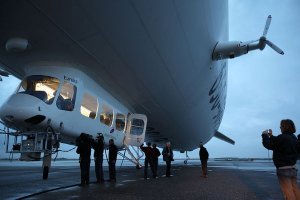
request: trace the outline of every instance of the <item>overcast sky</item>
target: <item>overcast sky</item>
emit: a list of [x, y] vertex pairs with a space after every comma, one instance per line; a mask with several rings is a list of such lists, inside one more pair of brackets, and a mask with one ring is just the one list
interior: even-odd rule
[[[281, 48], [286, 53], [283, 56], [277, 53], [267, 46], [264, 51], [257, 51], [251, 52], [244, 56], [233, 59], [228, 61], [228, 85], [226, 109], [224, 115], [219, 131], [223, 133], [236, 141], [236, 145], [231, 145], [214, 138], [206, 145], [211, 157], [268, 157], [268, 151], [262, 147], [261, 140], [261, 131], [269, 128], [273, 129], [274, 135], [280, 134], [279, 124], [281, 119], [289, 118], [294, 121], [299, 131], [300, 129], [300, 75], [300, 61], [299, 57], [300, 39], [300, 15], [296, 13], [300, 10], [300, 1], [296, 0], [287, 0], [283, 1], [271, 0], [229, 0], [229, 30], [230, 40], [235, 41], [247, 41], [257, 39], [262, 35], [266, 20], [268, 15], [272, 14], [272, 20], [267, 37], [271, 41]], [[0, 104], [14, 91], [20, 81], [12, 77], [4, 79], [0, 84]], [[0, 137], [0, 158], [8, 156], [3, 154], [4, 150], [4, 145], [3, 137]], [[198, 157], [198, 149], [188, 154], [191, 157]], [[74, 155], [74, 151], [63, 155], [67, 157]], [[66, 149], [73, 147], [68, 145], [62, 147]]]
[[300, 76], [300, 61], [299, 57], [300, 37], [300, 16], [298, 13], [300, 9], [300, 1], [296, 0], [279, 1], [271, 0], [266, 0], [262, 1], [256, 0], [229, 0], [229, 20], [230, 24], [229, 29], [230, 40], [245, 41], [257, 39], [262, 35], [266, 20], [268, 15], [272, 14], [272, 20], [267, 37], [271, 41], [281, 48], [286, 53], [283, 56], [277, 53], [267, 46], [263, 51], [258, 51], [251, 52], [244, 56], [229, 60], [228, 65], [228, 86], [226, 107], [223, 119], [219, 131], [233, 138], [237, 144], [233, 146], [224, 143], [213, 138], [207, 145], [207, 147], [213, 157], [227, 156], [246, 157], [267, 157], [268, 151], [261, 144], [261, 131], [269, 128], [273, 129], [275, 135], [280, 134], [279, 124], [281, 119], [288, 118], [292, 119], [300, 131]]

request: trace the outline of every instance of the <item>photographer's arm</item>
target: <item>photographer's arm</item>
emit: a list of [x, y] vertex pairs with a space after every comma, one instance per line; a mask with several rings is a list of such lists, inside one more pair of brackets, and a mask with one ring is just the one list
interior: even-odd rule
[[262, 142], [263, 146], [269, 150], [274, 150], [275, 148], [275, 138], [274, 136], [270, 136], [269, 138], [268, 134], [262, 134]]

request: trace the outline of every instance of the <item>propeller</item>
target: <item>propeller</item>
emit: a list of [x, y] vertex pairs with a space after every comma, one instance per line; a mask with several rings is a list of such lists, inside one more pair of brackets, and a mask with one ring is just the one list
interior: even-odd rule
[[283, 50], [267, 39], [267, 36], [268, 32], [271, 22], [272, 18], [270, 14], [267, 18], [265, 26], [263, 32], [262, 36], [259, 39], [245, 42], [235, 41], [222, 42], [218, 42], [215, 47], [212, 54], [212, 60], [219, 60], [238, 57], [248, 53], [250, 51], [256, 50], [258, 49], [263, 50], [266, 46], [267, 45], [271, 48], [278, 53], [282, 55], [284, 54]]
[[280, 49], [280, 48], [270, 41], [266, 39], [266, 36], [268, 32], [270, 26], [271, 20], [272, 19], [271, 15], [269, 15], [266, 21], [265, 27], [264, 30], [263, 35], [260, 40], [261, 41], [268, 45], [270, 47], [274, 50], [280, 54], [284, 55], [282, 54], [284, 54], [283, 50]]
[[266, 38], [271, 22], [272, 17], [271, 16], [270, 14], [267, 18], [263, 33], [263, 34], [260, 38], [259, 40], [254, 40], [246, 43], [248, 44], [255, 43], [253, 42], [259, 41], [259, 44], [258, 45], [260, 50], [263, 50], [267, 44], [270, 48], [271, 48], [278, 53], [282, 55], [284, 54], [283, 50], [281, 49], [273, 43]]

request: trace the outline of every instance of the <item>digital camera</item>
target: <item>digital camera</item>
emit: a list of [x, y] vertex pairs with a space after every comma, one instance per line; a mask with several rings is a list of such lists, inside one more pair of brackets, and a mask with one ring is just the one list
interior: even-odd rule
[[269, 134], [269, 129], [265, 130], [264, 129], [263, 134]]

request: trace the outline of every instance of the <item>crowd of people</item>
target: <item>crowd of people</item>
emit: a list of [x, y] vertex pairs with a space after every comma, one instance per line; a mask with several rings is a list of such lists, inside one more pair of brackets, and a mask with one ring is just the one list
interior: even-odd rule
[[[98, 134], [96, 138], [94, 139], [89, 135], [85, 133], [81, 133], [81, 135], [77, 138], [76, 142], [78, 146], [76, 152], [80, 155], [79, 159], [81, 174], [81, 186], [88, 185], [90, 181], [90, 174], [91, 150], [93, 147], [94, 151], [95, 172], [97, 183], [102, 183], [106, 180], [104, 179], [103, 166], [103, 155], [105, 146], [104, 142], [104, 138], [102, 134]], [[155, 144], [147, 143], [147, 146], [141, 145], [140, 148], [144, 153], [145, 157], [144, 162], [144, 179], [147, 180], [148, 178], [148, 167], [150, 166], [153, 178], [157, 178], [158, 166], [158, 159], [162, 154], [163, 159], [166, 163], [166, 177], [171, 177], [171, 162], [174, 161], [173, 155], [173, 151], [171, 147], [171, 143], [167, 142], [161, 153]], [[108, 148], [109, 152], [108, 158], [109, 172], [109, 179], [106, 181], [116, 182], [116, 164], [118, 149], [114, 143], [114, 139], [110, 139]]]
[[[300, 151], [300, 135], [296, 136], [294, 133], [297, 131], [293, 121], [289, 119], [285, 119], [280, 122], [281, 135], [275, 136], [274, 137], [272, 128], [262, 132], [262, 143], [265, 148], [273, 151], [273, 161], [276, 168], [277, 175], [280, 186], [285, 199], [300, 199], [300, 192], [297, 181], [297, 172], [296, 163], [299, 157]], [[103, 169], [102, 165], [103, 161], [104, 139], [102, 134], [98, 135], [95, 140], [91, 139], [88, 134], [82, 133], [77, 140], [77, 152], [80, 156], [81, 182], [82, 185], [89, 184], [89, 173], [90, 163], [91, 147], [94, 151], [95, 171], [98, 184], [104, 182]], [[159, 156], [162, 155], [163, 159], [166, 163], [166, 170], [165, 174], [167, 178], [171, 176], [171, 162], [174, 161], [174, 155], [171, 147], [171, 143], [167, 142], [161, 153], [155, 144], [147, 143], [147, 146], [141, 145], [140, 148], [145, 154], [144, 167], [144, 179], [148, 180], [148, 167], [150, 166], [153, 178], [157, 178], [158, 160]], [[113, 139], [109, 139], [109, 181], [116, 182], [116, 171], [115, 166], [117, 158], [117, 154], [118, 150]], [[207, 149], [201, 144], [200, 145], [199, 155], [202, 169], [202, 176], [207, 179], [207, 163], [209, 156]]]
[[[296, 136], [296, 128], [294, 122], [288, 118], [280, 121], [281, 134], [277, 135], [273, 135], [273, 130], [269, 129], [262, 132], [262, 143], [265, 148], [273, 151], [273, 161], [275, 166], [279, 184], [285, 199], [300, 199], [300, 193], [297, 181], [297, 168], [296, 163], [299, 158], [300, 146], [300, 135]], [[81, 185], [88, 185], [90, 182], [90, 176], [91, 150], [94, 149], [95, 175], [96, 175], [97, 183], [103, 183], [105, 182], [103, 170], [103, 156], [105, 147], [103, 134], [99, 134], [94, 138], [87, 134], [82, 133], [77, 140], [77, 148], [76, 152], [80, 155]], [[158, 171], [158, 161], [160, 156], [162, 155], [163, 159], [166, 163], [165, 173], [166, 177], [171, 177], [171, 164], [174, 159], [174, 154], [170, 142], [167, 142], [161, 153], [156, 144], [152, 144], [148, 142], [145, 146], [141, 144], [140, 149], [145, 153], [144, 174], [144, 179], [148, 180], [148, 175], [149, 165], [152, 172], [152, 177], [157, 179]], [[117, 146], [114, 144], [114, 140], [110, 138], [108, 147], [109, 151], [108, 161], [109, 167], [109, 181], [116, 182], [116, 165], [118, 150]], [[209, 155], [207, 150], [201, 143], [199, 153], [202, 169], [202, 176], [207, 178], [207, 166]]]
[[[76, 152], [80, 155], [79, 159], [81, 174], [81, 186], [88, 185], [90, 181], [90, 174], [89, 176], [90, 168], [90, 164], [91, 148], [95, 149], [94, 150], [95, 173], [96, 175], [97, 183], [104, 183], [103, 162], [104, 142], [104, 138], [102, 134], [98, 134], [95, 140], [85, 133], [81, 133], [81, 135], [77, 138], [76, 142], [78, 146]], [[108, 160], [109, 168], [109, 181], [116, 182], [116, 171], [115, 167], [117, 158], [118, 149], [116, 145], [114, 144], [114, 140], [110, 138], [109, 143], [109, 148], [108, 146], [109, 152]]]

